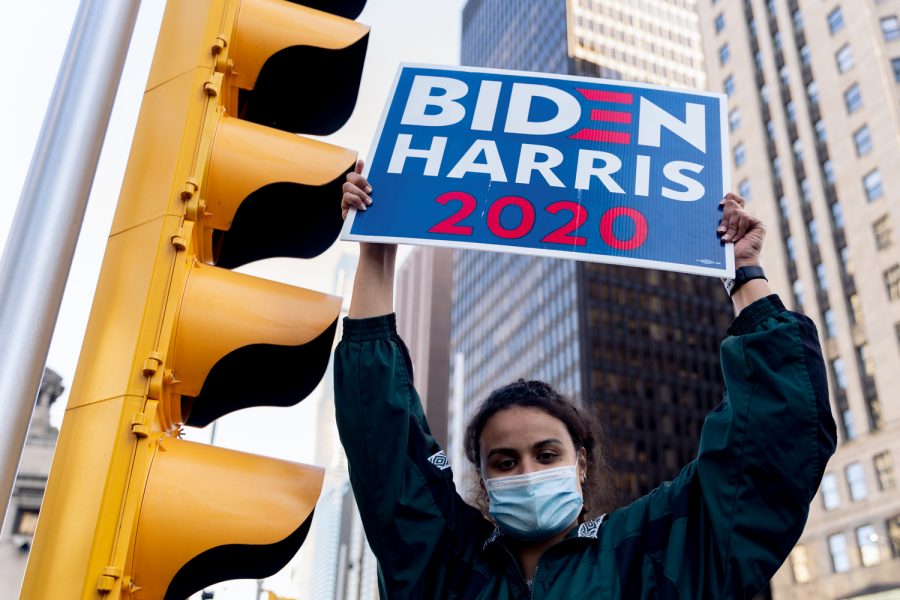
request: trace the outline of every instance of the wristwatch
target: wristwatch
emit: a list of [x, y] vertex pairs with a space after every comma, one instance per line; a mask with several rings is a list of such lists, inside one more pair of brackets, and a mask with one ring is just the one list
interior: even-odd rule
[[755, 279], [767, 279], [761, 266], [745, 266], [738, 268], [735, 272], [734, 279], [722, 278], [722, 281], [729, 296], [733, 296], [736, 291], [743, 285], [749, 281]]

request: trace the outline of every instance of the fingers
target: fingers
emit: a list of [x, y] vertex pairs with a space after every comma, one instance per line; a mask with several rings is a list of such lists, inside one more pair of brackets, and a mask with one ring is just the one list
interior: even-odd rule
[[749, 214], [744, 208], [745, 200], [741, 197], [735, 194], [729, 193], [723, 199], [720, 204], [723, 210], [723, 215], [717, 231], [723, 242], [727, 242], [734, 243], [740, 240], [759, 220]]
[[367, 206], [372, 204], [372, 200], [369, 194], [372, 190], [371, 184], [361, 175], [364, 165], [363, 160], [358, 160], [355, 165], [353, 171], [347, 174], [345, 183], [341, 186], [343, 194], [341, 204], [342, 216], [345, 220], [351, 208], [364, 211], [366, 210]]

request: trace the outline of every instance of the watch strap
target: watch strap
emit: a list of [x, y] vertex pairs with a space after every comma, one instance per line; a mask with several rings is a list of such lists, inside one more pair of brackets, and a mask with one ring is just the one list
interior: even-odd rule
[[736, 291], [744, 284], [754, 279], [767, 279], [761, 266], [746, 266], [738, 268], [735, 272], [735, 276], [733, 279], [723, 278], [722, 281], [730, 297], [733, 296]]

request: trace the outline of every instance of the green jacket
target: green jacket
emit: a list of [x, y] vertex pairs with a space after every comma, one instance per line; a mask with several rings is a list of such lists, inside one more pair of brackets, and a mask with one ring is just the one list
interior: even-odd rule
[[397, 334], [393, 315], [344, 322], [344, 333], [335, 355], [335, 388], [337, 424], [350, 466], [350, 478], [369, 543], [379, 563], [383, 599], [485, 599], [666, 598], [703, 599], [752, 597], [782, 564], [803, 530], [810, 505], [836, 441], [835, 425], [830, 411], [824, 367], [815, 327], [807, 317], [786, 311], [775, 295], [748, 306], [734, 321], [721, 347], [721, 362], [726, 388], [723, 401], [708, 415], [702, 429], [698, 456], [675, 478], [631, 504], [578, 527], [541, 557], [530, 591], [502, 533], [457, 494], [445, 455], [431, 435], [412, 378], [408, 352]]

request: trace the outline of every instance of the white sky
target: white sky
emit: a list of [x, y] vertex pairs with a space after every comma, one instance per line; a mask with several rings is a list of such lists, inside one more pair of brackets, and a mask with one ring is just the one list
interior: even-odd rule
[[[0, 56], [4, 56], [4, 82], [0, 100], [0, 249], [4, 247], [77, 7], [78, 0], [42, 0], [38, 2], [7, 2], [0, 20]], [[71, 385], [110, 226], [164, 7], [164, 0], [143, 0], [141, 9], [105, 142], [47, 362], [48, 366], [60, 373], [67, 388]], [[370, 0], [358, 20], [372, 26], [364, 76], [356, 109], [347, 125], [328, 140], [367, 153], [399, 61], [457, 65], [459, 58], [460, 10], [466, 0]], [[316, 421], [312, 398], [291, 409], [249, 409], [218, 420], [217, 444], [303, 462], [313, 462], [314, 430], [309, 426]], [[354, 245], [340, 243], [314, 261], [275, 260], [259, 263], [244, 271], [310, 288], [330, 291], [335, 261], [342, 250], [355, 252]], [[230, 584], [216, 598], [251, 598], [255, 585]], [[60, 421], [67, 394], [56, 405], [55, 419]]]

